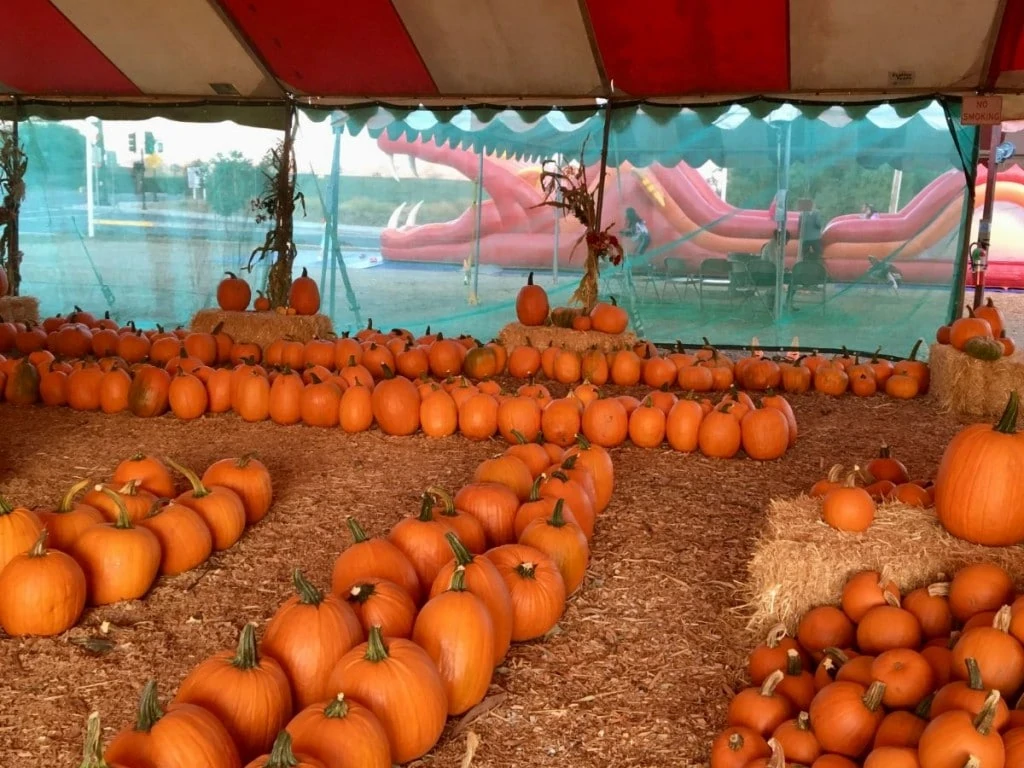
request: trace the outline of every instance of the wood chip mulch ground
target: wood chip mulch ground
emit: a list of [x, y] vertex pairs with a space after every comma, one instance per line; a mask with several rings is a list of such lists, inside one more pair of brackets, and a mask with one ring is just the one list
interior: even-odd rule
[[[830, 464], [873, 455], [884, 439], [915, 475], [930, 475], [956, 424], [926, 399], [903, 404], [887, 399], [794, 397], [801, 433], [797, 446], [780, 462], [725, 461], [626, 447], [613, 451], [618, 486], [610, 508], [600, 520], [588, 579], [550, 639], [515, 647], [495, 677], [490, 699], [464, 723], [453, 722], [438, 748], [417, 766], [460, 766], [468, 743], [477, 742], [472, 766], [634, 766], [654, 768], [703, 764], [714, 729], [722, 722], [731, 689], [742, 681], [742, 660], [749, 647], [738, 591], [768, 500], [804, 490]], [[0, 766], [78, 765], [85, 718], [95, 708], [101, 712], [107, 735], [132, 721], [136, 697], [146, 678], [157, 677], [167, 698], [191, 667], [210, 654], [231, 646], [246, 621], [265, 622], [291, 593], [289, 574], [295, 566], [326, 587], [335, 555], [348, 543], [343, 517], [353, 514], [375, 535], [417, 508], [418, 493], [430, 484], [459, 488], [480, 461], [503, 450], [501, 442], [386, 438], [375, 432], [349, 437], [338, 431], [245, 424], [230, 415], [183, 424], [170, 417], [153, 420], [77, 413], [66, 409], [0, 407], [0, 493], [21, 505], [52, 503], [79, 477], [106, 478], [118, 461], [140, 448], [202, 468], [218, 458], [255, 450], [272, 470], [277, 498], [268, 518], [205, 568], [160, 583], [144, 600], [88, 611], [78, 627], [58, 639], [22, 640], [0, 635]]]

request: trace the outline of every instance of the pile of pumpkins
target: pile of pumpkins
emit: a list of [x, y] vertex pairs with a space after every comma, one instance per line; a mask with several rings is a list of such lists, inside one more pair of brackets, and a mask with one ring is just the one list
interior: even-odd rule
[[534, 283], [534, 273], [530, 271], [526, 283], [517, 294], [515, 305], [517, 319], [522, 326], [533, 327], [552, 325], [582, 331], [591, 331], [613, 335], [619, 335], [626, 331], [629, 319], [626, 311], [618, 305], [614, 297], [610, 297], [609, 302], [598, 302], [588, 313], [579, 308], [559, 307], [552, 310], [545, 289]]
[[817, 606], [800, 618], [795, 637], [788, 637], [781, 624], [749, 655], [748, 672], [752, 686], [738, 693], [729, 704], [726, 727], [711, 744], [710, 768], [799, 765], [817, 768], [999, 768], [1024, 764], [1024, 709], [1011, 709], [1024, 686], [1024, 599], [1016, 599], [1014, 583], [1004, 569], [986, 562], [961, 568], [950, 581], [931, 584], [902, 595], [895, 582], [876, 571], [865, 571], [852, 576], [843, 589], [839, 606]]
[[839, 531], [858, 533], [866, 531], [874, 521], [878, 503], [896, 502], [921, 508], [931, 508], [934, 504], [934, 483], [927, 479], [912, 480], [905, 465], [893, 455], [889, 446], [882, 444], [878, 456], [865, 463], [848, 468], [838, 464], [833, 466], [825, 477], [819, 480], [810, 488], [809, 496], [822, 499], [822, 520]]
[[615, 485], [611, 458], [601, 447], [579, 445], [567, 451], [550, 443], [515, 446], [478, 466], [472, 481], [453, 495], [433, 487], [424, 493], [418, 514], [402, 519], [384, 536], [370, 537], [352, 517], [347, 520], [354, 542], [335, 560], [330, 593], [319, 590], [297, 570], [293, 576], [296, 593], [271, 618], [258, 645], [253, 623], [244, 626], [237, 648], [217, 654], [196, 666], [180, 685], [171, 705], [161, 709], [153, 680], [144, 687], [137, 722], [115, 735], [102, 758], [98, 722], [91, 717], [87, 749], [96, 765], [153, 765], [181, 767], [237, 768], [245, 762], [253, 768], [386, 768], [421, 758], [437, 744], [449, 717], [466, 713], [485, 698], [495, 669], [514, 643], [544, 638], [561, 618], [568, 597], [583, 585], [596, 519], [610, 502]]
[[[321, 302], [319, 289], [315, 281], [308, 274], [308, 270], [303, 268], [301, 276], [295, 279], [290, 286], [287, 306], [276, 307], [277, 314], [298, 315], [315, 315], [319, 311]], [[252, 297], [251, 288], [247, 282], [232, 272], [227, 272], [218, 285], [216, 294], [218, 305], [224, 311], [242, 312], [248, 310]], [[258, 312], [267, 312], [272, 309], [270, 300], [261, 291], [257, 291], [258, 296], [252, 304], [254, 310]]]
[[[176, 463], [140, 454], [119, 463], [109, 484], [97, 485], [86, 479], [75, 484], [53, 509], [17, 507], [0, 497], [0, 626], [10, 635], [54, 636], [76, 625], [87, 603], [98, 606], [144, 597], [159, 575], [174, 576], [203, 564], [212, 553], [232, 547], [248, 526], [266, 517], [273, 497], [270, 473], [260, 461], [250, 456], [218, 460], [200, 476]], [[185, 476], [191, 489], [179, 494], [168, 464]]]
[[965, 310], [965, 316], [959, 318], [948, 325], [941, 326], [937, 331], [936, 339], [939, 344], [948, 345], [976, 359], [992, 362], [1011, 355], [1016, 351], [1015, 341], [1006, 334], [1005, 317], [990, 297], [983, 305], [975, 309], [969, 306]]

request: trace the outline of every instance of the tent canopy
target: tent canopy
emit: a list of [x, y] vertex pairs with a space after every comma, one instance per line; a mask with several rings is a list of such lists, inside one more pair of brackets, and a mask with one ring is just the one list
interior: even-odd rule
[[53, 99], [280, 99], [291, 96], [315, 105], [380, 100], [398, 103], [450, 104], [490, 99], [503, 104], [564, 104], [596, 97], [687, 101], [748, 95], [795, 94], [826, 101], [848, 98], [1001, 90], [1009, 93], [1024, 91], [1024, 0], [646, 0], [630, 3], [615, 0], [310, 0], [298, 4], [269, 0], [11, 0], [0, 33], [0, 94]]

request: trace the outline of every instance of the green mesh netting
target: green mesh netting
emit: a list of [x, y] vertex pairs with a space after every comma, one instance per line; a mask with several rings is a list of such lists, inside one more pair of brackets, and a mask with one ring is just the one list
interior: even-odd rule
[[[297, 263], [320, 281], [324, 307], [339, 331], [357, 329], [372, 317], [377, 324], [493, 337], [514, 315], [514, 298], [528, 271], [548, 290], [553, 305], [566, 304], [579, 279], [583, 256], [578, 223], [542, 206], [538, 179], [541, 160], [576, 161], [586, 140], [585, 161], [596, 183], [605, 121], [610, 118], [603, 220], [625, 234], [626, 265], [603, 270], [601, 289], [628, 307], [637, 330], [657, 341], [712, 339], [724, 344], [788, 345], [795, 336], [804, 348], [839, 346], [901, 353], [948, 318], [956, 297], [969, 183], [973, 183], [973, 129], [960, 127], [949, 107], [935, 102], [804, 110], [774, 102], [695, 110], [647, 105], [559, 112], [369, 110], [301, 113], [295, 152], [308, 214], [296, 221]], [[263, 236], [247, 205], [263, 184], [261, 159], [281, 134], [231, 123], [191, 124], [162, 119], [57, 123], [31, 119], [20, 125], [30, 159], [28, 194], [23, 212], [24, 292], [39, 296], [44, 312], [67, 312], [75, 303], [136, 321], [177, 324], [211, 303], [220, 274], [240, 267]], [[91, 200], [86, 180], [92, 166]]]

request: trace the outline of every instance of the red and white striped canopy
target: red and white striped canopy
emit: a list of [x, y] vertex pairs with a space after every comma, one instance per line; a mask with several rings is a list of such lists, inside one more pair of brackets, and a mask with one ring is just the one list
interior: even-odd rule
[[275, 100], [287, 94], [325, 104], [378, 99], [439, 104], [489, 99], [510, 103], [565, 104], [596, 97], [690, 100], [764, 94], [831, 100], [941, 92], [1024, 91], [1024, 0], [341, 0], [6, 0], [0, 31], [0, 93], [37, 97], [152, 101], [167, 97], [234, 97]]

